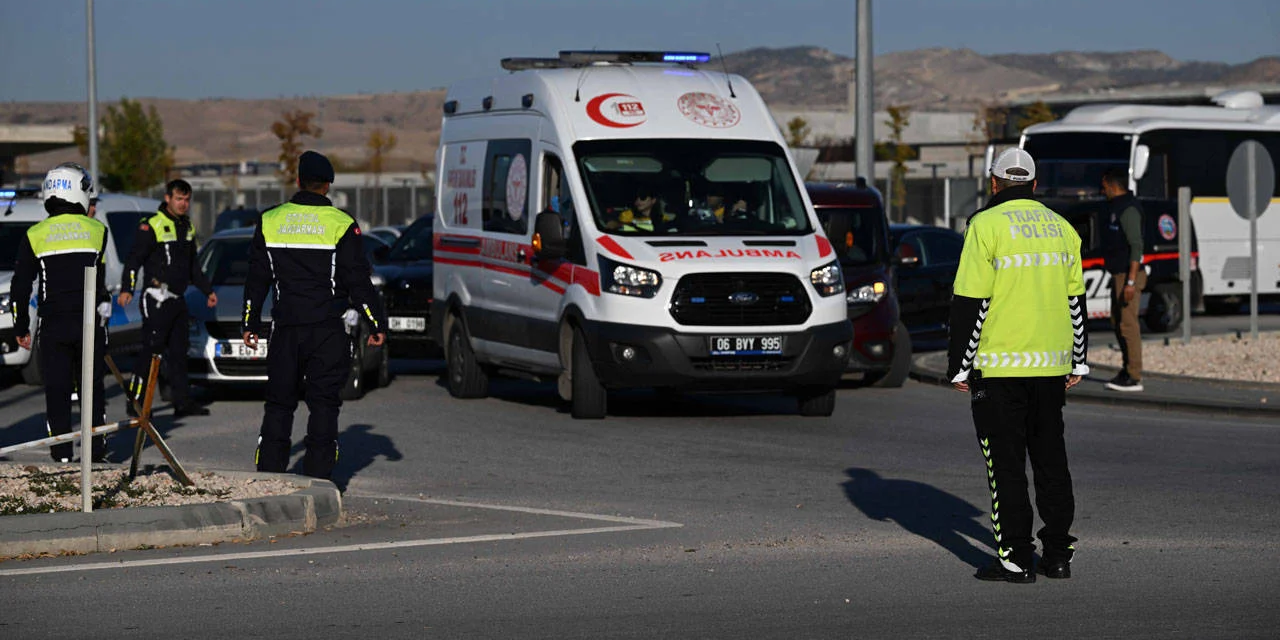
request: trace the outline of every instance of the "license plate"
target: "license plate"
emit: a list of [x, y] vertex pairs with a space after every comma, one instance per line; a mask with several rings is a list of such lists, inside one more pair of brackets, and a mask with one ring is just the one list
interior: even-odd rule
[[426, 330], [426, 319], [421, 317], [388, 317], [389, 330], [394, 331], [416, 331], [421, 332]]
[[267, 341], [263, 340], [259, 340], [256, 350], [240, 342], [232, 343], [217, 343], [214, 356], [224, 358], [241, 359], [250, 360], [263, 359], [267, 357], [268, 349]]
[[716, 356], [778, 355], [782, 353], [783, 343], [783, 336], [775, 335], [767, 336], [712, 336], [708, 338], [708, 343], [710, 355]]

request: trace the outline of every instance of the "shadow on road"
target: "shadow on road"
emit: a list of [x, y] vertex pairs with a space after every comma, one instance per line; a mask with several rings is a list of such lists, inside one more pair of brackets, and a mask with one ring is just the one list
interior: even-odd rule
[[981, 520], [984, 512], [958, 497], [929, 485], [916, 481], [884, 478], [874, 471], [855, 467], [845, 470], [850, 479], [841, 484], [849, 501], [869, 518], [881, 521], [893, 521], [909, 532], [934, 542], [965, 562], [976, 568], [986, 564], [992, 556], [990, 551], [974, 544], [971, 540], [980, 541], [992, 551], [991, 542], [992, 536]]
[[[373, 465], [379, 456], [390, 462], [402, 460], [403, 456], [390, 438], [384, 435], [373, 433], [374, 426], [366, 424], [353, 424], [338, 435], [339, 457], [330, 479], [343, 492], [353, 477], [365, 469]], [[305, 447], [301, 437], [292, 446], [291, 455], [301, 454]], [[291, 469], [295, 473], [302, 474], [302, 459], [300, 456]], [[305, 438], [305, 428], [301, 435]]]

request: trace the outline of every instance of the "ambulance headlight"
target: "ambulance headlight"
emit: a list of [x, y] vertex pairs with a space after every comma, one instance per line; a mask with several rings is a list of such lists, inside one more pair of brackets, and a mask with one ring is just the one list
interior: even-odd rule
[[603, 291], [617, 294], [637, 297], [650, 298], [654, 297], [661, 285], [662, 280], [660, 274], [654, 271], [620, 263], [601, 257], [599, 257], [600, 267], [601, 287]]
[[880, 301], [884, 296], [887, 290], [885, 282], [877, 281], [872, 284], [854, 288], [849, 291], [846, 297], [847, 302], [851, 304], [859, 304], [874, 303]]
[[834, 261], [812, 271], [810, 275], [811, 282], [820, 295], [827, 297], [844, 292], [844, 282], [843, 275], [838, 263]]

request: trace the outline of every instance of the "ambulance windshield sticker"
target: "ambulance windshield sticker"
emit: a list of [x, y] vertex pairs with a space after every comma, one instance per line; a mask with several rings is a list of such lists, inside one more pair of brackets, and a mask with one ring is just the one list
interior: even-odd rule
[[619, 93], [607, 93], [596, 97], [589, 101], [586, 108], [588, 116], [595, 122], [606, 127], [617, 128], [631, 128], [644, 123], [647, 119], [643, 105], [639, 99], [631, 95]]
[[511, 220], [518, 221], [524, 216], [526, 203], [528, 172], [527, 162], [523, 154], [517, 154], [512, 160], [508, 170], [506, 186], [506, 192], [507, 214]]
[[1173, 217], [1167, 214], [1163, 214], [1158, 220], [1158, 226], [1160, 234], [1164, 240], [1171, 241], [1175, 238], [1177, 230], [1177, 225]]
[[690, 120], [700, 125], [712, 128], [728, 128], [737, 125], [742, 117], [739, 110], [731, 103], [716, 95], [703, 92], [690, 92], [682, 95], [678, 100], [677, 105], [681, 113]]

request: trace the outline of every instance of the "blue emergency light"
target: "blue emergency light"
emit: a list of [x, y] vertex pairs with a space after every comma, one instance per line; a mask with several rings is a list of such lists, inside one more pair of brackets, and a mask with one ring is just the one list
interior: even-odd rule
[[680, 52], [668, 52], [663, 54], [662, 62], [689, 63], [705, 63], [710, 61], [710, 54], [706, 53]]
[[17, 197], [17, 193], [16, 190], [9, 189], [7, 190], [0, 190], [0, 199], [13, 199]]

